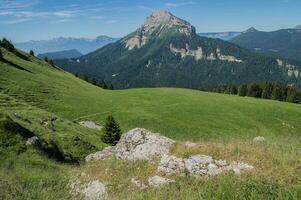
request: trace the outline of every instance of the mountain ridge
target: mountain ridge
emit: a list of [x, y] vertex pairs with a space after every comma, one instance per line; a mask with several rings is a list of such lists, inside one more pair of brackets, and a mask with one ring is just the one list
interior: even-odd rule
[[285, 60], [278, 58], [281, 62], [276, 59], [255, 54], [234, 44], [220, 40], [212, 39], [198, 36], [195, 31], [194, 27], [184, 20], [179, 19], [167, 12], [158, 11], [151, 14], [137, 30], [118, 41], [82, 57], [76, 60], [61, 60], [55, 61], [57, 65], [68, 71], [75, 73], [81, 73], [98, 78], [102, 79], [113, 84], [114, 88], [124, 89], [124, 88], [147, 87], [175, 87], [196, 88], [205, 87], [209, 85], [232, 83], [245, 83], [265, 81], [279, 81], [285, 84], [296, 84], [300, 86], [301, 78], [299, 75], [300, 68], [299, 63]]
[[49, 52], [41, 54], [38, 54], [37, 57], [41, 59], [44, 59], [42, 58], [46, 57], [50, 59], [63, 59], [78, 58], [84, 55], [80, 53], [80, 52], [75, 49], [70, 49], [72, 50], [68, 50], [53, 52]]
[[244, 48], [246, 48], [256, 52], [265, 54], [269, 56], [279, 57], [283, 57], [287, 59], [291, 59], [301, 61], [301, 33], [300, 29], [293, 28], [289, 29], [282, 29], [274, 31], [269, 32], [261, 31], [257, 31], [245, 32], [237, 36], [229, 41], [232, 42]]
[[26, 42], [14, 43], [15, 46], [25, 51], [29, 51], [32, 50], [37, 54], [39, 54], [51, 52], [64, 51], [72, 49], [76, 49], [77, 50], [83, 54], [85, 54], [89, 53], [110, 43], [114, 42], [118, 40], [118, 38], [112, 38], [108, 36], [107, 36], [102, 35], [94, 38], [87, 38], [65, 37], [59, 37], [47, 40], [31, 40]]

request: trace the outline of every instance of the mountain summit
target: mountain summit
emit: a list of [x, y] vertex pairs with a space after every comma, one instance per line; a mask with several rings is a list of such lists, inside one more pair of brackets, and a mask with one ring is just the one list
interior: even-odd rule
[[94, 52], [77, 59], [73, 59], [58, 61], [55, 62], [64, 69], [76, 73], [81, 73], [96, 78], [102, 79], [111, 84], [117, 89], [141, 87], [174, 87], [197, 88], [220, 84], [237, 83], [237, 84], [254, 82], [273, 81], [283, 82], [287, 84], [300, 84], [301, 80], [300, 69], [294, 64], [281, 59], [263, 57], [253, 53], [234, 44], [220, 40], [213, 39], [202, 37], [196, 34], [195, 29], [191, 24], [165, 11], [156, 11], [146, 18], [145, 23], [132, 33], [115, 43], [106, 46]]
[[167, 34], [183, 34], [188, 36], [195, 33], [195, 29], [192, 25], [185, 21], [181, 19], [176, 17], [169, 12], [165, 11], [154, 11], [151, 15], [147, 17], [143, 25], [134, 32], [124, 39], [123, 41], [128, 49], [131, 50], [136, 47], [136, 48], [140, 48], [153, 39], [159, 37], [163, 37]]
[[144, 30], [147, 31], [154, 29], [161, 25], [165, 25], [169, 27], [178, 26], [191, 32], [194, 29], [191, 24], [181, 19], [176, 17], [169, 12], [165, 11], [155, 11], [148, 17], [147, 17], [143, 26]]

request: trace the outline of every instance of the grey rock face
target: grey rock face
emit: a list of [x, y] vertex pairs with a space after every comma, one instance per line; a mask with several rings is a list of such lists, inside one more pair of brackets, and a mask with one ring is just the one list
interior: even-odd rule
[[109, 155], [115, 154], [118, 159], [125, 160], [150, 160], [157, 156], [161, 156], [169, 153], [169, 149], [175, 142], [175, 141], [155, 133], [152, 133], [144, 129], [138, 128], [131, 130], [127, 133], [122, 135], [121, 139], [119, 141], [116, 146], [104, 149], [103, 151], [93, 154], [86, 156], [86, 161], [95, 160], [99, 160], [103, 159]]
[[116, 154], [117, 158], [124, 160], [150, 160], [156, 156], [161, 156], [169, 153], [170, 147], [176, 142], [158, 134], [152, 133], [144, 129], [136, 128], [123, 135], [120, 140], [116, 146]]

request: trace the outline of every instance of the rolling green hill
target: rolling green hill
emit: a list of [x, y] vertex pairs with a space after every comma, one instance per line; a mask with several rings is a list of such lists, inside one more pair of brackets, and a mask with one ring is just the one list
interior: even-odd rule
[[257, 52], [264, 53], [268, 55], [279, 56], [289, 59], [297, 60], [301, 61], [301, 29], [297, 27], [293, 29], [284, 29], [270, 32], [258, 31], [254, 28], [253, 31], [247, 31], [237, 36], [229, 41], [232, 42], [240, 46]]
[[160, 87], [198, 88], [230, 83], [237, 84], [268, 81], [301, 86], [301, 78], [300, 74], [301, 66], [300, 62], [295, 62], [284, 60], [280, 58], [266, 57], [251, 52], [232, 43], [216, 39], [211, 39], [197, 35], [193, 26], [187, 22], [174, 16], [170, 13], [163, 11], [157, 11], [150, 15], [142, 26], [132, 33], [120, 40], [95, 51], [78, 59], [69, 59], [56, 61], [57, 65], [68, 71], [75, 73], [80, 73], [112, 83], [115, 88]]
[[[180, 141], [192, 141], [201, 142], [205, 145], [203, 151], [207, 145], [217, 150], [210, 151], [214, 155], [229, 158], [233, 157], [247, 160], [259, 166], [257, 174], [238, 177], [227, 175], [217, 179], [211, 179], [203, 188], [204, 180], [197, 180], [190, 178], [183, 182], [189, 184], [193, 180], [195, 190], [188, 193], [183, 191], [188, 187], [183, 185], [179, 188], [173, 188], [170, 197], [180, 193], [182, 198], [196, 198], [200, 195], [207, 199], [218, 190], [227, 199], [231, 199], [242, 193], [241, 200], [244, 196], [253, 195], [252, 199], [271, 197], [286, 197], [297, 200], [299, 188], [298, 171], [298, 148], [300, 148], [301, 112], [301, 106], [287, 103], [226, 95], [201, 92], [192, 90], [168, 88], [146, 89], [116, 90], [104, 90], [89, 84], [67, 73], [23, 52], [21, 57], [1, 48], [5, 60], [0, 62], [0, 154], [2, 160], [0, 166], [0, 199], [66, 199], [70, 198], [67, 186], [68, 181], [87, 165], [81, 164], [79, 168], [75, 163], [79, 163], [86, 154], [102, 149], [105, 145], [100, 141], [101, 132], [79, 126], [78, 122], [85, 119], [91, 119], [102, 125], [108, 114], [112, 114], [120, 122], [123, 132], [139, 126]], [[147, 190], [144, 197], [140, 190], [131, 191], [132, 199], [155, 198], [156, 194], [160, 199], [164, 199], [166, 188], [155, 190]], [[41, 139], [41, 146], [39, 150], [25, 144], [26, 139], [35, 135]], [[253, 137], [260, 135], [266, 137], [268, 142], [262, 146], [257, 146], [251, 143]], [[119, 190], [115, 194], [117, 199], [124, 199], [129, 192]], [[131, 169], [132, 164], [127, 164], [120, 173]], [[230, 182], [236, 186], [228, 188]], [[120, 163], [116, 162], [114, 166], [118, 167]], [[286, 176], [281, 174], [286, 169]]]

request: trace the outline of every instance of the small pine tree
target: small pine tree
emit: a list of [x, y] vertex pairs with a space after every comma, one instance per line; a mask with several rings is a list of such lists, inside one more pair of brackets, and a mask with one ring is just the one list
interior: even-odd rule
[[242, 84], [244, 85], [240, 85], [238, 89], [238, 95], [241, 96], [246, 96], [247, 95], [248, 87], [246, 84]]
[[29, 54], [32, 56], [35, 56], [33, 50], [30, 50]]
[[44, 59], [45, 62], [49, 62], [49, 60], [47, 56], [45, 56]]
[[102, 137], [102, 141], [107, 144], [116, 145], [119, 140], [121, 136], [121, 130], [119, 125], [111, 115], [109, 116], [108, 116], [106, 121], [104, 129], [104, 133]]
[[237, 94], [237, 86], [235, 85], [231, 85], [230, 90], [230, 94], [235, 95]]

